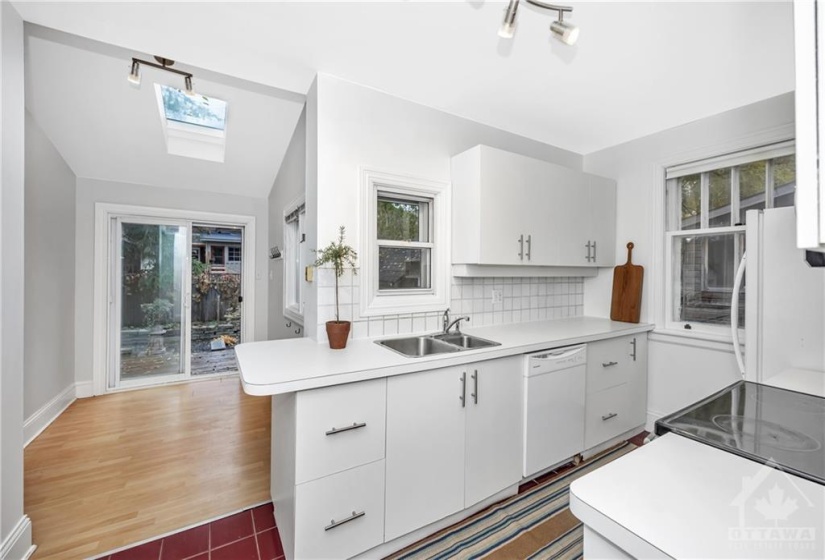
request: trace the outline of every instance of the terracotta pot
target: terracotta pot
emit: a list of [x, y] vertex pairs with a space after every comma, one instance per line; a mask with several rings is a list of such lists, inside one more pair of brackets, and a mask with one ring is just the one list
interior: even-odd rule
[[329, 345], [331, 349], [344, 349], [346, 346], [352, 324], [348, 321], [342, 321], [338, 322], [332, 321], [328, 321], [326, 324], [326, 330], [329, 341]]

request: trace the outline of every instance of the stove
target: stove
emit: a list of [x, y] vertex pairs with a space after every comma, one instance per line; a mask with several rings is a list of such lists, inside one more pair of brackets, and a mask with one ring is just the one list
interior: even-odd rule
[[825, 398], [746, 381], [739, 381], [713, 395], [657, 421], [656, 435], [671, 432], [755, 461], [777, 467], [785, 471], [818, 483], [825, 484]]

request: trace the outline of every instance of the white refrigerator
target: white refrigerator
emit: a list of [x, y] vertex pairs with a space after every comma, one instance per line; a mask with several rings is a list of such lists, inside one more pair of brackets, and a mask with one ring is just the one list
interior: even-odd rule
[[[744, 352], [739, 346], [736, 313], [736, 305], [732, 305], [732, 324], [735, 352], [744, 379], [818, 395], [825, 396], [825, 268], [811, 267], [806, 261], [806, 251], [796, 248], [796, 220], [795, 211], [793, 207], [747, 211], [745, 249], [737, 280], [744, 276], [746, 290], [745, 299]], [[739, 286], [734, 284], [734, 294], [738, 293]]]

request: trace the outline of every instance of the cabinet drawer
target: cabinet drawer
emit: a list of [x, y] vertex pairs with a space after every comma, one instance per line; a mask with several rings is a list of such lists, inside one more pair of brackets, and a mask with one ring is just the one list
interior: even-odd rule
[[589, 449], [644, 423], [645, 413], [645, 396], [644, 385], [639, 383], [625, 383], [620, 385], [587, 395], [586, 406], [585, 437], [585, 448]]
[[384, 458], [385, 449], [386, 379], [373, 380], [301, 392], [297, 395], [296, 428], [296, 485]]
[[297, 486], [295, 496], [295, 559], [349, 558], [383, 543], [384, 529], [384, 460], [375, 462]]
[[[634, 380], [642, 368], [639, 359], [641, 349], [638, 337], [628, 336], [595, 342], [588, 344], [587, 393], [593, 393]], [[636, 338], [636, 360], [633, 359], [634, 346], [631, 342]]]

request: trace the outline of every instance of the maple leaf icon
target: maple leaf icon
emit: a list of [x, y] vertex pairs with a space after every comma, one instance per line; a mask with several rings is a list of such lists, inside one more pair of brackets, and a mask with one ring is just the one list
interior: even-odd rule
[[755, 508], [766, 520], [773, 520], [777, 525], [779, 520], [786, 520], [792, 513], [798, 509], [797, 500], [785, 496], [785, 492], [776, 483], [768, 493], [768, 499], [762, 498], [756, 499]]

